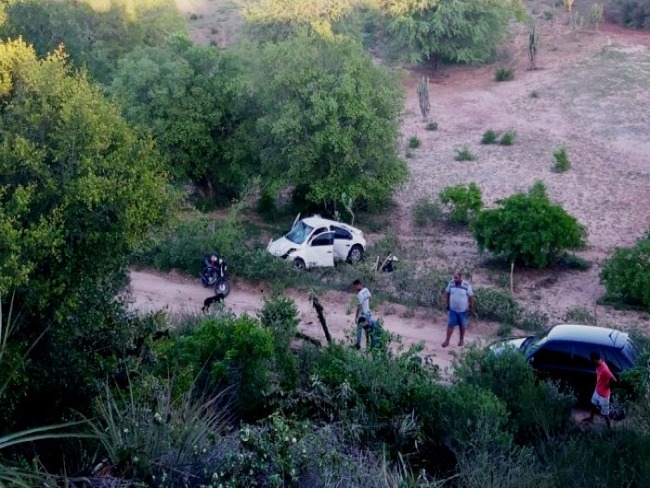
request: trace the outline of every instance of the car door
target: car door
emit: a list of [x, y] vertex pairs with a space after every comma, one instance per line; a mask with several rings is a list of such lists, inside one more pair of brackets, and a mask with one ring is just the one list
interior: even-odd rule
[[313, 236], [309, 241], [305, 256], [308, 267], [329, 267], [334, 266], [334, 232], [324, 232]]
[[341, 260], [347, 260], [350, 250], [352, 246], [353, 237], [351, 233], [345, 229], [338, 226], [332, 225], [331, 228], [334, 234], [334, 258]]
[[561, 381], [566, 381], [568, 375], [573, 369], [571, 364], [572, 352], [572, 344], [565, 341], [548, 341], [533, 354], [529, 359], [531, 365], [543, 378]]

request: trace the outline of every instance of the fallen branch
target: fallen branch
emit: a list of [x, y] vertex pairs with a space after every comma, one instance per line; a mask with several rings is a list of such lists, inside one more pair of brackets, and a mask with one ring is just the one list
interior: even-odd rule
[[310, 294], [309, 298], [313, 306], [316, 311], [318, 319], [323, 329], [326, 339], [328, 343], [332, 343], [332, 338], [329, 332], [324, 315], [324, 310], [313, 290], [310, 290]]
[[312, 344], [318, 347], [322, 347], [322, 345], [320, 341], [305, 334], [300, 332], [296, 332], [295, 337], [298, 339], [303, 340]]

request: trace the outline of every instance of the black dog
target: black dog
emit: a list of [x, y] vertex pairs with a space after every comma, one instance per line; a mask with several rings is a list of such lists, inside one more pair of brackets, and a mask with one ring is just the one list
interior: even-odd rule
[[223, 294], [221, 293], [217, 293], [216, 295], [209, 297], [208, 298], [204, 300], [204, 304], [202, 308], [203, 313], [207, 313], [208, 310], [211, 305], [216, 302], [219, 303], [223, 303], [225, 298]]

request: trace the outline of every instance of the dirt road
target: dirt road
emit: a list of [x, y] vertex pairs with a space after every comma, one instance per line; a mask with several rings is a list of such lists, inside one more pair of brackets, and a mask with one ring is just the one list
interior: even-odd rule
[[[148, 312], [164, 309], [171, 315], [200, 314], [204, 299], [211, 295], [211, 289], [204, 288], [199, 281], [176, 274], [163, 274], [152, 271], [135, 271], [130, 272], [133, 303], [132, 309]], [[382, 319], [385, 328], [392, 333], [400, 336], [405, 347], [422, 341], [425, 346], [424, 354], [443, 369], [449, 366], [453, 358], [462, 349], [457, 346], [457, 332], [450, 347], [442, 349], [445, 331], [445, 316], [442, 312], [423, 309], [409, 309], [400, 305], [383, 303], [374, 306], [377, 316]], [[353, 333], [353, 295], [339, 292], [328, 292], [320, 296], [329, 329], [335, 340], [343, 340], [351, 343], [351, 339], [345, 338]], [[256, 315], [262, 306], [264, 296], [267, 290], [235, 283], [231, 293], [226, 300], [226, 306], [236, 314]], [[290, 290], [285, 294], [295, 301], [300, 313], [299, 331], [324, 342], [324, 334], [316, 315], [308, 299], [307, 292]], [[494, 336], [495, 325], [474, 320], [467, 329], [466, 344], [480, 340], [486, 342]]]

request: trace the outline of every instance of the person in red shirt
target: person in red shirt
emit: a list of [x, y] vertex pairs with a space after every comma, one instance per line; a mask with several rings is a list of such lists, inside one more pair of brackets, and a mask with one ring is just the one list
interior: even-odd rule
[[594, 393], [591, 400], [592, 406], [590, 417], [585, 418], [584, 421], [593, 421], [595, 415], [600, 409], [600, 413], [605, 419], [608, 427], [611, 427], [609, 415], [610, 397], [611, 394], [610, 383], [617, 381], [604, 360], [600, 356], [599, 352], [592, 352], [590, 356], [592, 361], [596, 364], [596, 385]]

